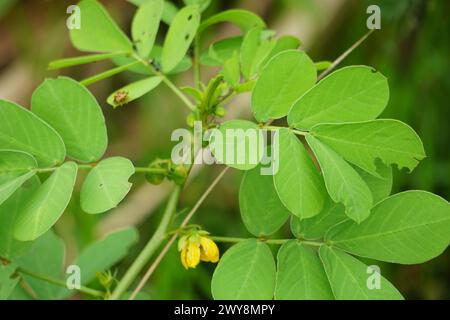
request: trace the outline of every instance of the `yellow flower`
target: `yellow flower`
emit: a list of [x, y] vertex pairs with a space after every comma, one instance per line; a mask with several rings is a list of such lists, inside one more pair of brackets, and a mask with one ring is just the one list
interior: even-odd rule
[[194, 268], [198, 265], [200, 261], [210, 262], [214, 263], [218, 262], [219, 258], [219, 250], [216, 244], [209, 238], [205, 236], [202, 236], [200, 232], [195, 232], [182, 236], [179, 240], [178, 245], [178, 249], [180, 252], [180, 256], [181, 262], [185, 269]]
[[181, 251], [181, 261], [183, 265], [186, 269], [190, 268], [194, 268], [199, 264], [200, 260], [200, 245], [193, 242], [188, 242], [188, 243]]
[[219, 258], [219, 250], [217, 246], [214, 241], [213, 241], [209, 238], [201, 236], [200, 239], [200, 251], [201, 253], [200, 258], [202, 261], [215, 263], [218, 262]]

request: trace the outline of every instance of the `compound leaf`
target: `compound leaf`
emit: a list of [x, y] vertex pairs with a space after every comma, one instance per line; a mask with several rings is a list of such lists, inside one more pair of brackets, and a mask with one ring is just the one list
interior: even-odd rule
[[132, 184], [128, 180], [135, 171], [134, 167], [131, 161], [122, 157], [113, 157], [101, 161], [91, 170], [83, 184], [80, 195], [81, 207], [86, 213], [96, 214], [104, 212], [117, 206], [125, 197], [131, 188]]
[[248, 239], [237, 244], [230, 248], [222, 257], [214, 272], [212, 279], [211, 288], [214, 299], [219, 300], [267, 300], [273, 298], [275, 284], [276, 270], [274, 259], [269, 247], [265, 244], [255, 239]]
[[41, 118], [52, 126], [57, 131], [64, 141], [67, 151], [67, 155], [72, 158], [81, 162], [93, 162], [99, 160], [103, 155], [107, 147], [108, 142], [107, 131], [103, 114], [99, 105], [92, 93], [79, 83], [71, 78], [63, 77], [59, 77], [56, 79], [47, 79], [34, 92], [32, 98], [32, 111]]

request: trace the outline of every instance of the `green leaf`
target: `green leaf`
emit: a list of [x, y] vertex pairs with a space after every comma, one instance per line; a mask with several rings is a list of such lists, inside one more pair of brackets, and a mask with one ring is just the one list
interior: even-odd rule
[[195, 6], [188, 6], [180, 10], [175, 17], [170, 26], [164, 42], [162, 54], [162, 68], [165, 73], [169, 72], [175, 68], [185, 56], [195, 36], [200, 23], [200, 14], [198, 6], [194, 5]]
[[274, 164], [278, 167], [278, 171], [274, 175], [274, 181], [276, 190], [281, 201], [293, 214], [302, 219], [308, 218], [316, 215], [322, 210], [326, 193], [324, 188], [323, 181], [318, 171], [308, 153], [303, 145], [289, 129], [279, 129], [279, 149], [278, 164]]
[[384, 199], [390, 195], [392, 189], [393, 177], [392, 172], [392, 168], [383, 165], [379, 165], [377, 169], [377, 173], [379, 174], [379, 177], [370, 174], [363, 170], [358, 167], [354, 166], [354, 168], [365, 182], [368, 186], [372, 193], [373, 199], [373, 203], [376, 203]]
[[[162, 78], [158, 76], [154, 76], [141, 80], [131, 83], [117, 90], [110, 95], [107, 99], [108, 104], [115, 108], [124, 104], [128, 103], [141, 97], [155, 88], [162, 82]], [[123, 95], [125, 97], [122, 101], [121, 99]]]
[[382, 74], [367, 66], [349, 66], [341, 69], [331, 74], [322, 80], [298, 100], [292, 107], [288, 116], [288, 121], [289, 125], [300, 129], [309, 129], [315, 125], [321, 123], [332, 123], [353, 122], [371, 120], [375, 119], [384, 109], [387, 104], [389, 97], [389, 89], [387, 80]]
[[[81, 285], [87, 285], [96, 279], [96, 274], [110, 269], [124, 258], [129, 253], [130, 247], [134, 245], [138, 240], [138, 233], [136, 229], [131, 228], [130, 228], [114, 232], [108, 235], [103, 239], [97, 241], [84, 248], [72, 264], [78, 266], [81, 271]], [[70, 296], [72, 292], [67, 289], [60, 292], [59, 299], [62, 299]]]
[[288, 50], [298, 49], [301, 44], [301, 41], [297, 38], [293, 36], [289, 35], [285, 35], [276, 40], [276, 43], [266, 60], [263, 64], [279, 53]]
[[38, 177], [34, 176], [20, 186], [14, 194], [0, 206], [0, 256], [9, 260], [13, 260], [25, 252], [31, 244], [28, 240], [27, 242], [17, 241], [14, 237], [14, 229], [19, 214], [25, 204], [28, 200], [40, 186], [40, 182]]
[[4, 300], [8, 299], [13, 292], [19, 282], [20, 278], [18, 277], [14, 277], [17, 266], [13, 264], [3, 265], [0, 262], [0, 300]]
[[380, 158], [386, 165], [397, 164], [399, 168], [406, 167], [411, 171], [416, 167], [420, 160], [425, 157], [424, 149], [421, 141], [419, 137], [413, 129], [404, 123], [396, 120], [388, 119], [382, 119], [364, 122], [335, 124], [321, 124], [312, 128], [311, 134], [340, 154], [348, 161], [360, 167], [373, 175], [378, 176], [375, 160]]
[[450, 204], [444, 199], [434, 194], [423, 191], [406, 191], [392, 196], [380, 202], [373, 208], [371, 216], [360, 225], [354, 224], [349, 221], [336, 226], [328, 232], [326, 238], [339, 248], [356, 255], [394, 263], [411, 264], [423, 263], [439, 255], [446, 249], [450, 242]]
[[36, 160], [29, 154], [21, 151], [7, 150], [0, 150], [0, 205], [12, 195], [23, 183], [34, 175], [37, 164]]
[[112, 267], [126, 256], [131, 246], [135, 244], [138, 240], [138, 233], [136, 229], [132, 228], [121, 230], [108, 235], [104, 239], [97, 241], [86, 247], [76, 259], [73, 264], [78, 265], [83, 272], [82, 283], [87, 284], [96, 279], [96, 273], [105, 271]]
[[123, 56], [127, 54], [127, 52], [115, 52], [113, 53], [108, 53], [94, 54], [75, 57], [67, 58], [51, 61], [48, 66], [48, 70], [53, 70], [58, 69], [85, 64], [93, 62], [96, 62], [117, 57]]
[[214, 272], [212, 279], [211, 288], [214, 299], [219, 300], [268, 300], [273, 298], [275, 284], [276, 270], [274, 259], [269, 247], [265, 244], [255, 239], [248, 239], [235, 245], [224, 254]]
[[170, 25], [175, 17], [179, 10], [177, 6], [171, 2], [169, 1], [164, 1], [163, 12], [162, 17], [162, 21], [169, 25]]
[[131, 28], [132, 38], [136, 45], [137, 50], [140, 56], [144, 58], [148, 57], [151, 51], [155, 41], [163, 11], [164, 0], [149, 0], [140, 6], [134, 15]]
[[202, 12], [206, 10], [209, 6], [211, 4], [211, 0], [183, 0], [183, 1], [187, 6], [190, 5], [197, 5], [200, 7], [200, 11]]
[[82, 187], [80, 196], [82, 209], [88, 213], [95, 214], [107, 211], [117, 206], [124, 198], [128, 193], [132, 185], [128, 180], [135, 172], [134, 166], [130, 160], [122, 157], [113, 157], [100, 161], [91, 171], [84, 182]]
[[132, 43], [120, 29], [110, 16], [103, 6], [95, 0], [83, 0], [78, 3], [80, 11], [80, 29], [70, 29], [70, 37], [74, 46], [81, 51], [102, 52], [121, 51], [132, 52]]
[[262, 175], [260, 171], [260, 166], [246, 172], [242, 179], [239, 192], [239, 203], [242, 220], [249, 232], [258, 237], [271, 235], [277, 231], [286, 221], [291, 213], [287, 210], [283, 205], [279, 199], [275, 189], [272, 176], [266, 175]]
[[240, 56], [241, 68], [244, 79], [248, 80], [254, 76], [259, 70], [263, 61], [265, 61], [268, 56], [276, 44], [276, 40], [268, 40], [264, 39], [262, 33], [263, 31], [261, 27], [255, 27], [248, 31], [243, 40], [240, 50]]
[[314, 64], [308, 56], [303, 51], [289, 50], [280, 53], [272, 58], [266, 65], [256, 83], [252, 96], [252, 109], [255, 117], [258, 121], [263, 122], [273, 119], [277, 119], [287, 115], [292, 104], [309, 89], [313, 86], [316, 80], [316, 70]]
[[230, 22], [239, 26], [243, 32], [247, 32], [249, 30], [254, 27], [265, 27], [266, 25], [264, 21], [259, 16], [252, 12], [247, 10], [237, 9], [232, 9], [223, 11], [209, 18], [202, 22], [199, 28], [198, 33], [204, 32], [203, 31], [212, 25], [225, 22]]
[[370, 268], [355, 258], [337, 249], [334, 249], [326, 246], [322, 246], [319, 251], [320, 257], [322, 261], [334, 295], [337, 300], [403, 300], [402, 296], [394, 286], [390, 282], [380, 275], [380, 288], [370, 288], [371, 275], [368, 271]]
[[0, 126], [0, 149], [8, 149], [24, 151], [34, 156], [40, 167], [53, 167], [63, 162], [66, 154], [66, 150], [63, 141], [57, 132], [45, 122], [29, 111], [14, 103], [3, 100], [0, 100], [0, 115], [3, 125]]
[[347, 163], [344, 159], [331, 149], [312, 136], [307, 136], [306, 138], [309, 145], [313, 151], [320, 165], [328, 192], [334, 202], [340, 202], [346, 207], [345, 212], [348, 217], [359, 223], [368, 217], [373, 204], [373, 197], [371, 191], [366, 183], [350, 164]]
[[[314, 239], [321, 239], [331, 227], [349, 218], [345, 215], [345, 208], [342, 204], [333, 202], [333, 200], [328, 196], [323, 209], [318, 215], [311, 218], [301, 220], [293, 215], [291, 219], [291, 231], [297, 238]], [[357, 167], [353, 168], [361, 175], [361, 177], [367, 184], [372, 193], [373, 198], [375, 203], [385, 198], [390, 194], [392, 185], [392, 170], [390, 167], [380, 166], [379, 171], [381, 175], [381, 178], [373, 176], [362, 170]]]
[[295, 216], [291, 216], [291, 231], [296, 237], [301, 238], [313, 240], [322, 238], [329, 229], [333, 226], [343, 221], [348, 219], [345, 213], [345, 208], [343, 205], [335, 203], [328, 197], [321, 212], [317, 215], [313, 217], [302, 220]]
[[51, 125], [57, 131], [64, 141], [67, 151], [67, 155], [72, 158], [81, 162], [92, 162], [96, 161], [102, 157], [107, 147], [108, 142], [107, 131], [103, 114], [100, 107], [92, 93], [75, 80], [65, 77], [59, 77], [56, 79], [47, 79], [37, 88], [33, 94], [31, 103], [33, 112], [38, 116]]
[[53, 226], [63, 213], [68, 204], [71, 197], [76, 178], [78, 166], [73, 162], [65, 162], [62, 166], [55, 170], [53, 174], [49, 177], [29, 199], [20, 211], [14, 231], [15, 238], [22, 241], [34, 240], [49, 230]]
[[[29, 251], [18, 259], [16, 261], [20, 268], [25, 269], [34, 273], [58, 279], [62, 279], [62, 273], [64, 264], [65, 250], [64, 244], [60, 238], [56, 236], [53, 231], [49, 231], [34, 242]], [[23, 278], [32, 289], [38, 299], [45, 300], [54, 300], [58, 298], [61, 287], [55, 285], [51, 283], [25, 274], [21, 274]]]
[[320, 62], [315, 62], [315, 64], [317, 71], [321, 71], [329, 68], [330, 66], [331, 68], [332, 62], [328, 61], [318, 61]]
[[[179, 11], [177, 6], [171, 2], [169, 1], [163, 1], [163, 9], [162, 18], [161, 16], [162, 21], [169, 25], [170, 25], [177, 13]], [[136, 6], [140, 6], [144, 4], [150, 0], [127, 0], [130, 2], [136, 5]], [[201, 1], [203, 0], [198, 0]]]
[[291, 240], [282, 245], [278, 252], [277, 261], [277, 275], [275, 293], [275, 299], [280, 300], [327, 300], [334, 299], [327, 277], [318, 256], [314, 251], [295, 240]]
[[211, 151], [219, 162], [236, 169], [241, 170], [249, 170], [255, 168], [261, 159], [263, 148], [262, 143], [264, 143], [261, 131], [255, 123], [244, 120], [230, 120], [221, 124], [219, 128], [212, 131], [210, 138], [210, 144], [209, 146]]
[[223, 65], [223, 69], [222, 72], [225, 82], [227, 83], [233, 88], [239, 85], [240, 81], [240, 74], [239, 55], [237, 51], [231, 56], [231, 58], [225, 61]]
[[209, 46], [207, 50], [201, 54], [200, 59], [200, 64], [208, 66], [222, 66], [224, 62], [230, 59], [236, 51], [239, 52], [243, 40], [243, 36], [237, 36], [223, 39], [216, 42]]

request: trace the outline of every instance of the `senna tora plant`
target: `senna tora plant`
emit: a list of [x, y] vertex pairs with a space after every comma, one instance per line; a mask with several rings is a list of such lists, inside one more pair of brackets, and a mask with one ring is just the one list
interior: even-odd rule
[[[208, 0], [185, 0], [182, 9], [164, 0], [130, 0], [136, 7], [129, 37], [122, 31], [98, 0], [83, 0], [78, 3], [80, 26], [69, 30], [72, 46], [88, 54], [50, 62], [49, 69], [60, 69], [110, 59], [115, 67], [80, 81], [66, 77], [47, 79], [33, 92], [30, 111], [11, 101], [0, 100], [0, 299], [63, 299], [78, 294], [99, 299], [133, 299], [145, 296], [145, 285], [171, 246], [178, 244], [181, 265], [188, 270], [202, 262], [217, 263], [211, 282], [211, 292], [214, 299], [403, 299], [402, 295], [380, 272], [369, 278], [375, 266], [367, 266], [360, 258], [400, 264], [419, 264], [439, 256], [450, 243], [450, 204], [444, 199], [427, 191], [413, 190], [391, 195], [392, 168], [413, 170], [425, 156], [424, 146], [414, 129], [398, 120], [378, 118], [389, 102], [388, 80], [375, 68], [361, 65], [336, 68], [350, 50], [334, 62], [315, 62], [302, 50], [300, 41], [292, 36], [279, 36], [256, 14], [243, 10], [227, 10], [205, 19], [201, 15], [208, 6]], [[180, 195], [191, 170], [194, 153], [186, 163], [176, 163], [163, 155], [149, 164], [136, 166], [124, 156], [104, 157], [108, 144], [108, 133], [99, 103], [87, 87], [92, 84], [122, 72], [136, 73], [142, 78], [112, 92], [106, 102], [119, 113], [133, 101], [163, 85], [167, 86], [187, 108], [186, 127], [193, 133], [195, 123], [201, 123], [203, 129], [238, 129], [270, 132], [275, 138], [263, 141], [278, 155], [275, 160], [277, 169], [270, 174], [261, 174], [264, 164], [248, 162], [250, 154], [246, 154], [244, 164], [226, 163], [223, 153], [212, 151], [226, 166], [191, 209], [181, 211], [185, 219], [178, 225], [173, 225]], [[137, 256], [128, 257], [130, 248], [137, 242], [138, 234], [134, 228], [118, 231], [84, 248], [73, 261], [64, 261], [64, 244], [52, 229], [68, 206], [80, 171], [86, 172], [81, 182], [80, 203], [85, 214], [104, 213], [117, 206], [131, 190], [130, 176], [144, 174], [149, 183], [158, 184], [167, 179], [174, 185], [157, 229]], [[254, 238], [246, 238], [238, 234], [234, 238], [209, 233], [200, 225], [189, 224], [193, 214], [229, 168], [244, 171], [239, 191], [239, 203], [242, 221]], [[232, 98], [250, 92], [253, 119], [222, 120]], [[241, 35], [206, 44], [203, 35], [211, 26], [226, 22], [238, 25]], [[193, 86], [176, 87], [170, 76], [193, 69]], [[79, 272], [80, 282], [71, 284], [66, 277], [65, 264]], [[133, 263], [117, 275], [109, 270], [126, 257]], [[275, 240], [273, 234], [290, 222], [290, 237]], [[203, 68], [219, 71], [209, 79], [200, 76]], [[217, 242], [232, 243], [227, 251], [219, 253]], [[95, 280], [101, 283], [102, 291], [89, 287]], [[168, 24], [168, 32], [160, 30], [160, 24]], [[259, 152], [247, 147], [248, 153]], [[208, 148], [208, 140], [201, 146]]]

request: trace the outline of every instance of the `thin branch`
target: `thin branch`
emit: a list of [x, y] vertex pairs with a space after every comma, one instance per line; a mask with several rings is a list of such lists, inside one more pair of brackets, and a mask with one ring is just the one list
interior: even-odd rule
[[95, 75], [80, 81], [81, 84], [87, 86], [99, 81], [105, 79], [114, 75], [125, 71], [131, 68], [139, 63], [138, 61], [135, 61], [128, 64], [117, 67], [106, 71]]
[[376, 29], [373, 29], [369, 31], [357, 41], [349, 48], [343, 53], [335, 60], [333, 62], [328, 69], [327, 69], [320, 74], [318, 78], [318, 81], [322, 79], [326, 76], [340, 64], [348, 55], [366, 40], [375, 30]]
[[157, 229], [147, 244], [129, 268], [122, 278], [109, 299], [112, 300], [118, 300], [130, 286], [137, 276], [141, 271], [165, 238], [168, 226], [176, 210], [176, 208], [181, 191], [181, 187], [177, 186], [171, 194], [164, 212], [163, 217]]
[[[20, 268], [16, 270], [21, 274], [27, 275], [40, 280], [56, 285], [62, 287], [67, 288], [67, 285], [65, 281], [45, 275], [21, 268]], [[91, 296], [100, 298], [104, 298], [105, 296], [104, 292], [89, 288], [89, 287], [84, 286], [80, 286], [80, 288], [78, 289], [74, 289], [80, 292]]]
[[[177, 238], [177, 234], [174, 234], [167, 243], [162, 250], [158, 256], [149, 268], [144, 276], [141, 280], [138, 285], [133, 292], [129, 300], [134, 300], [143, 287], [147, 282], [152, 274], [156, 269], [159, 264]], [[225, 167], [221, 172], [215, 179], [208, 188], [198, 200], [194, 206], [187, 215], [181, 224], [180, 223], [179, 229], [184, 228], [189, 222], [197, 210], [221, 179], [227, 171], [228, 171], [229, 167]]]
[[[167, 170], [163, 168], [140, 167], [135, 167], [135, 173], [148, 173], [163, 174], [167, 172]], [[51, 167], [47, 168], [37, 168], [33, 170], [38, 173], [52, 172], [58, 169], [60, 167]], [[96, 164], [78, 164], [78, 168], [81, 169], [90, 170], [95, 167]]]
[[133, 55], [133, 58], [137, 61], [145, 66], [153, 73], [162, 79], [162, 80], [184, 103], [191, 111], [195, 110], [196, 108], [192, 103], [180, 89], [173, 83], [169, 80], [167, 76], [155, 68], [152, 64], [147, 61], [136, 55]]
[[[325, 244], [324, 242], [308, 241], [300, 239], [268, 239], [260, 238], [259, 240], [268, 244], [281, 245], [287, 242], [292, 240], [296, 240], [303, 244], [313, 246], [321, 246]], [[236, 243], [247, 240], [249, 239], [247, 238], [229, 237], [217, 236], [211, 236], [210, 238], [215, 241], [217, 242], [232, 243]]]
[[200, 56], [200, 34], [197, 34], [197, 35], [194, 40], [194, 56], [193, 60], [194, 80], [195, 85], [199, 90], [200, 88], [201, 81], [201, 77], [200, 60], [199, 62]]

